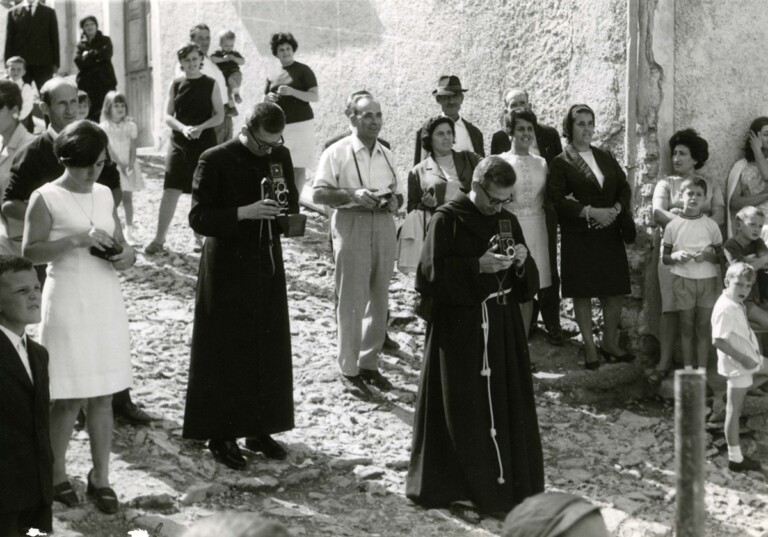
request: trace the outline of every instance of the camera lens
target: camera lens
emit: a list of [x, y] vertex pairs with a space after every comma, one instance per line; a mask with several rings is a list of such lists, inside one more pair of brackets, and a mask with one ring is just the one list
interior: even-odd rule
[[287, 193], [284, 188], [283, 190], [278, 189], [276, 193], [276, 201], [281, 205], [287, 205], [288, 201], [287, 197]]

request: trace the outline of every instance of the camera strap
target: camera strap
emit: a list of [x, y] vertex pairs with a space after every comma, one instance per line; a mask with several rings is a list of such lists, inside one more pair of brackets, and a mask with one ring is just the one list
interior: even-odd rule
[[[358, 178], [359, 183], [362, 188], [366, 188], [363, 182], [359, 166], [358, 160], [356, 157], [356, 153], [353, 148], [352, 153]], [[391, 173], [393, 178], [392, 184], [396, 186], [396, 174], [385, 152], [381, 149], [381, 153], [384, 158]], [[371, 154], [371, 158], [374, 156]], [[376, 143], [378, 146], [378, 141]]]

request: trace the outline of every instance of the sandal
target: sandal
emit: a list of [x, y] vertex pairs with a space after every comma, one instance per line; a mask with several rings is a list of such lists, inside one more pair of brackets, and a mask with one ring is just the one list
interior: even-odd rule
[[96, 488], [92, 483], [90, 478], [93, 471], [91, 468], [87, 477], [87, 494], [94, 498], [97, 508], [101, 511], [107, 514], [113, 514], [118, 512], [119, 504], [118, 503], [117, 496], [113, 489], [109, 487]]
[[80, 502], [78, 497], [70, 482], [68, 480], [53, 486], [53, 495], [52, 500], [63, 504], [69, 507], [77, 506]]
[[450, 504], [449, 509], [450, 513], [468, 523], [476, 525], [481, 522], [481, 517], [477, 510], [473, 505], [466, 502], [457, 501]]

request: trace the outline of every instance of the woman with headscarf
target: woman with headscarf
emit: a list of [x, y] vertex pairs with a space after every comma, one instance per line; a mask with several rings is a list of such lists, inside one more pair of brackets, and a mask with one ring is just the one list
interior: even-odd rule
[[80, 27], [83, 33], [77, 47], [76, 57], [74, 61], [79, 70], [76, 79], [77, 87], [88, 94], [90, 101], [90, 109], [87, 119], [95, 122], [99, 122], [104, 98], [108, 92], [117, 89], [117, 81], [112, 63], [113, 46], [110, 38], [102, 34], [98, 27], [98, 22], [95, 17], [88, 15], [80, 21]]

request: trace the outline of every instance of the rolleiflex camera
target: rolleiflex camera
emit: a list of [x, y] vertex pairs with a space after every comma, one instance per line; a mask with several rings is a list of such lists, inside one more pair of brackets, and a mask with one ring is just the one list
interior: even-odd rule
[[510, 220], [499, 220], [498, 225], [498, 233], [491, 238], [490, 242], [490, 246], [496, 253], [507, 256], [511, 258], [515, 258], [515, 243], [512, 232], [512, 225]]
[[393, 194], [392, 192], [388, 192], [386, 193], [377, 195], [378, 199], [378, 206], [380, 209], [384, 209], [388, 207], [389, 201], [392, 198]]
[[262, 178], [261, 187], [261, 196], [262, 200], [270, 199], [276, 202], [281, 212], [276, 219], [286, 237], [304, 236], [306, 221], [307, 216], [299, 214], [289, 214], [289, 195], [288, 186], [284, 175], [282, 163], [271, 163], [269, 169], [269, 177]]

